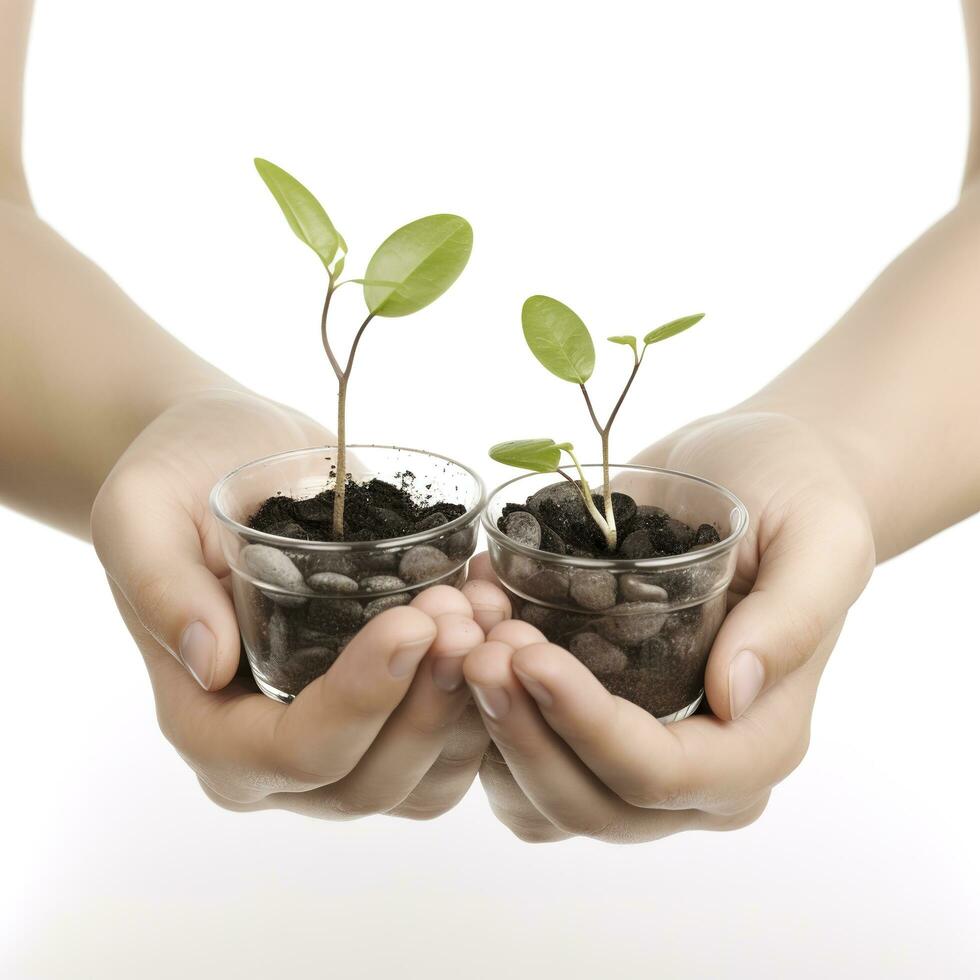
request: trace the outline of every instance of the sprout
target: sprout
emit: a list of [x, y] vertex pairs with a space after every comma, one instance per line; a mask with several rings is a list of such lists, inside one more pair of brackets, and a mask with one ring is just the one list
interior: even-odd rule
[[[472, 228], [464, 218], [449, 214], [437, 214], [421, 218], [396, 230], [377, 249], [368, 264], [364, 278], [340, 280], [347, 254], [347, 245], [314, 195], [300, 182], [273, 163], [257, 157], [255, 167], [276, 200], [294, 233], [318, 255], [327, 273], [328, 283], [320, 321], [321, 341], [338, 383], [337, 450], [333, 527], [335, 538], [343, 538], [346, 483], [346, 397], [356, 351], [365, 329], [375, 317], [397, 318], [418, 312], [442, 295], [456, 280], [466, 266], [472, 247]], [[327, 320], [332, 297], [338, 288], [348, 283], [361, 284], [368, 313], [356, 333], [345, 364], [337, 358], [328, 339]]]
[[[590, 488], [570, 442], [557, 443], [550, 439], [531, 439], [499, 443], [490, 448], [489, 455], [498, 462], [536, 472], [556, 472], [578, 487], [588, 512], [601, 531], [610, 551], [616, 551], [617, 536], [609, 476], [609, 437], [612, 426], [639, 370], [648, 347], [689, 329], [701, 320], [705, 314], [695, 314], [674, 320], [649, 332], [643, 338], [641, 351], [636, 336], [622, 335], [609, 337], [608, 341], [631, 348], [633, 356], [633, 368], [619, 397], [605, 423], [599, 422], [586, 386], [595, 366], [595, 351], [592, 339], [583, 321], [565, 304], [546, 296], [539, 295], [528, 298], [522, 310], [523, 332], [530, 350], [545, 368], [563, 380], [576, 384], [580, 387], [593, 424], [601, 439], [603, 475], [602, 501], [604, 514], [595, 505]], [[562, 451], [569, 456], [579, 476], [578, 484], [560, 468]]]

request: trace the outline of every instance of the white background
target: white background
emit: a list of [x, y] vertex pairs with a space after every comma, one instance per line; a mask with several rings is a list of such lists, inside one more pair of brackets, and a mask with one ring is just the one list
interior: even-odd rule
[[[319, 195], [352, 248], [347, 269], [356, 275], [392, 228], [432, 210], [464, 213], [477, 231], [472, 263], [455, 289], [420, 316], [371, 326], [349, 396], [352, 439], [431, 447], [502, 476], [484, 450], [497, 439], [540, 434], [586, 442], [590, 431], [574, 390], [547, 376], [524, 351], [518, 323], [522, 298], [540, 290], [566, 299], [600, 335], [642, 330], [695, 308], [710, 314], [697, 330], [661, 349], [621, 419], [614, 454], [625, 458], [671, 427], [748, 395], [825, 330], [890, 258], [955, 201], [967, 137], [967, 81], [959, 8], [955, 0], [647, 3], [257, 2], [39, 0], [28, 73], [26, 159], [39, 211], [107, 270], [168, 329], [247, 384], [329, 420], [333, 381], [316, 336], [323, 270], [290, 234], [250, 163], [260, 153], [291, 169]], [[632, 849], [578, 841], [544, 847], [522, 844], [492, 818], [478, 784], [458, 809], [429, 825], [379, 818], [339, 826], [275, 812], [236, 816], [213, 807], [157, 730], [148, 683], [89, 547], [0, 511], [5, 819], [0, 845], [4, 977], [831, 977], [980, 976], [976, 752], [978, 519], [957, 527], [880, 570], [851, 616], [820, 690], [810, 754], [753, 827], [730, 835], [692, 834]], [[595, 396], [603, 403], [623, 374], [625, 354], [601, 348]]]

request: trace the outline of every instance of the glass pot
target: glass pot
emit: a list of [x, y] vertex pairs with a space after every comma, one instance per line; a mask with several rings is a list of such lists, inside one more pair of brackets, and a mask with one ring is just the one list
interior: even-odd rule
[[[567, 493], [567, 481], [555, 482], [555, 474], [529, 474], [509, 481], [492, 492], [483, 518], [493, 569], [513, 599], [515, 616], [539, 628], [550, 641], [569, 649], [613, 693], [634, 702], [665, 722], [676, 721], [695, 712], [703, 696], [704, 671], [710, 648], [726, 612], [726, 594], [735, 570], [736, 546], [748, 528], [748, 512], [731, 492], [706, 480], [683, 473], [644, 466], [610, 466], [610, 479], [615, 491], [632, 496], [639, 508], [659, 508], [695, 529], [702, 524], [712, 524], [722, 540], [684, 554], [642, 559], [576, 557], [529, 547], [510, 538], [497, 527], [507, 503], [524, 508], [527, 497], [548, 487]], [[602, 485], [602, 467], [597, 464], [582, 467], [593, 489]]]
[[249, 518], [266, 499], [279, 493], [303, 501], [334, 485], [335, 447], [325, 447], [282, 453], [245, 464], [222, 478], [212, 490], [209, 503], [221, 529], [221, 546], [231, 571], [232, 590], [244, 647], [257, 685], [268, 696], [288, 703], [311, 681], [326, 672], [361, 626], [383, 610], [407, 603], [422, 590], [437, 584], [462, 585], [477, 539], [477, 520], [485, 502], [485, 488], [479, 476], [461, 463], [434, 453], [389, 446], [358, 445], [348, 447], [348, 473], [358, 483], [375, 477], [413, 489], [431, 501], [462, 504], [467, 510], [457, 518], [402, 537], [366, 542], [325, 542], [301, 540], [255, 531], [247, 526]]

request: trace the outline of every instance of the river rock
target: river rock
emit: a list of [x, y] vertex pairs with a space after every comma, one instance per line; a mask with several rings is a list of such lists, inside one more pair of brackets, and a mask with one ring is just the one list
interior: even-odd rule
[[618, 673], [628, 666], [628, 656], [617, 646], [593, 632], [576, 633], [569, 645], [570, 652], [595, 674]]
[[307, 600], [308, 591], [302, 574], [295, 564], [287, 555], [275, 548], [266, 545], [252, 544], [242, 549], [240, 557], [245, 567], [260, 583], [286, 590], [290, 594], [268, 590], [262, 590], [274, 603], [285, 607], [297, 607], [303, 605]]
[[636, 560], [654, 557], [655, 549], [650, 533], [646, 530], [641, 529], [631, 533], [621, 542], [618, 553], [620, 557]]
[[389, 609], [404, 605], [409, 603], [411, 596], [406, 592], [399, 593], [380, 597], [370, 600], [364, 607], [363, 614], [364, 621], [367, 622], [375, 616]]
[[415, 585], [433, 580], [446, 575], [454, 569], [456, 563], [450, 559], [441, 551], [433, 546], [427, 545], [418, 545], [405, 552], [399, 564], [399, 577], [408, 584]]
[[668, 601], [668, 593], [664, 588], [657, 584], [653, 576], [647, 576], [639, 574], [626, 574], [619, 577], [619, 588], [622, 599], [626, 602], [642, 601], [663, 602]]
[[542, 529], [537, 519], [530, 513], [523, 511], [515, 511], [507, 516], [502, 523], [502, 530], [510, 539], [523, 546], [534, 549], [538, 549], [542, 542]]
[[315, 598], [310, 601], [306, 616], [308, 626], [326, 633], [342, 633], [357, 629], [362, 624], [364, 612], [360, 603], [352, 599], [337, 599]]
[[359, 583], [359, 586], [362, 591], [367, 593], [394, 592], [405, 588], [406, 584], [402, 579], [396, 576], [388, 575], [372, 575], [362, 578]]
[[615, 576], [610, 572], [602, 570], [577, 569], [572, 571], [570, 578], [569, 589], [572, 598], [583, 608], [595, 611], [605, 610], [615, 605], [617, 596], [617, 585]]
[[596, 630], [606, 639], [615, 644], [625, 647], [633, 645], [657, 634], [664, 624], [666, 614], [660, 604], [649, 602], [626, 602], [614, 606], [596, 625]]
[[340, 595], [353, 594], [358, 591], [358, 584], [356, 580], [345, 575], [333, 572], [319, 572], [308, 577], [306, 581], [308, 586], [317, 593], [332, 595]]
[[569, 578], [567, 573], [556, 568], [543, 567], [538, 571], [524, 580], [523, 586], [528, 595], [544, 601], [553, 602], [566, 598], [569, 591]]

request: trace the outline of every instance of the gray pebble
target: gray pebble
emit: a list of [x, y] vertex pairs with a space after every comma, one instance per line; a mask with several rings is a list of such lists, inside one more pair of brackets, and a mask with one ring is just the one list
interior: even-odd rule
[[476, 541], [476, 531], [475, 526], [455, 531], [446, 540], [446, 553], [452, 558], [458, 560], [467, 558], [475, 551]]
[[570, 652], [591, 671], [596, 674], [621, 672], [628, 664], [628, 658], [620, 648], [595, 633], [586, 632], [577, 634], [572, 638], [569, 646]]
[[524, 581], [524, 590], [529, 595], [545, 601], [555, 601], [566, 598], [569, 592], [569, 576], [563, 571], [554, 568], [544, 567]]
[[358, 628], [363, 620], [363, 609], [358, 601], [351, 599], [336, 599], [314, 598], [310, 602], [307, 612], [307, 625], [316, 630], [321, 630], [328, 633], [342, 633]]
[[269, 660], [276, 664], [281, 664], [288, 659], [289, 651], [289, 633], [288, 622], [281, 610], [275, 609], [270, 616], [268, 624], [269, 650]]
[[622, 646], [631, 646], [657, 634], [663, 625], [667, 615], [660, 604], [649, 602], [628, 602], [614, 606], [596, 625], [596, 629], [605, 639]]
[[628, 535], [621, 543], [619, 549], [619, 557], [634, 559], [646, 559], [654, 556], [655, 550], [649, 533], [645, 530], [637, 530]]
[[359, 586], [362, 591], [367, 593], [394, 592], [406, 588], [406, 583], [401, 579], [395, 576], [387, 575], [372, 575], [362, 578], [359, 583]]
[[306, 558], [306, 573], [308, 577], [318, 573], [324, 573], [331, 572], [351, 578], [356, 578], [356, 567], [354, 562], [347, 554], [315, 553], [310, 552]]
[[526, 547], [535, 549], [539, 548], [542, 542], [542, 527], [532, 514], [521, 511], [510, 513], [503, 521], [502, 528], [505, 534], [515, 542]]
[[581, 496], [581, 490], [579, 485], [570, 483], [565, 480], [560, 480], [537, 491], [527, 499], [526, 505], [532, 513], [537, 513], [543, 504], [548, 503], [568, 508], [580, 509], [583, 516], [588, 514]]
[[362, 555], [357, 558], [358, 575], [362, 576], [366, 574], [392, 574], [397, 570], [401, 554], [399, 550], [391, 550]]
[[622, 598], [625, 602], [641, 601], [664, 602], [668, 601], [668, 594], [666, 590], [655, 582], [654, 577], [637, 574], [626, 574], [619, 577], [619, 587]]
[[439, 512], [434, 512], [414, 525], [414, 531], [419, 532], [436, 528], [448, 523], [448, 518], [443, 514]]
[[358, 590], [358, 583], [353, 579], [343, 574], [332, 572], [322, 572], [311, 575], [306, 581], [308, 586], [316, 592], [324, 594], [335, 595], [355, 594]]
[[572, 598], [583, 608], [596, 611], [607, 609], [615, 605], [617, 594], [617, 585], [615, 576], [610, 572], [602, 570], [576, 569], [571, 573], [569, 590]]
[[262, 590], [273, 602], [286, 607], [295, 607], [303, 605], [307, 600], [307, 589], [301, 572], [289, 557], [277, 549], [266, 545], [251, 544], [241, 550], [241, 559], [246, 569], [261, 583], [287, 590], [290, 594], [266, 590]]
[[415, 585], [433, 580], [445, 575], [454, 570], [456, 564], [440, 550], [430, 545], [418, 545], [405, 552], [401, 559], [399, 566], [399, 575], [401, 579], [410, 584]]
[[563, 539], [550, 527], [546, 524], [541, 524], [541, 530], [542, 534], [541, 549], [555, 554], [563, 555], [567, 553], [567, 548]]
[[410, 595], [404, 592], [402, 593], [379, 597], [368, 602], [364, 607], [363, 613], [365, 622], [388, 609], [393, 608], [407, 604], [410, 600]]
[[636, 509], [636, 515], [638, 518], [653, 517], [668, 517], [667, 511], [660, 507], [649, 505], [638, 505]]

